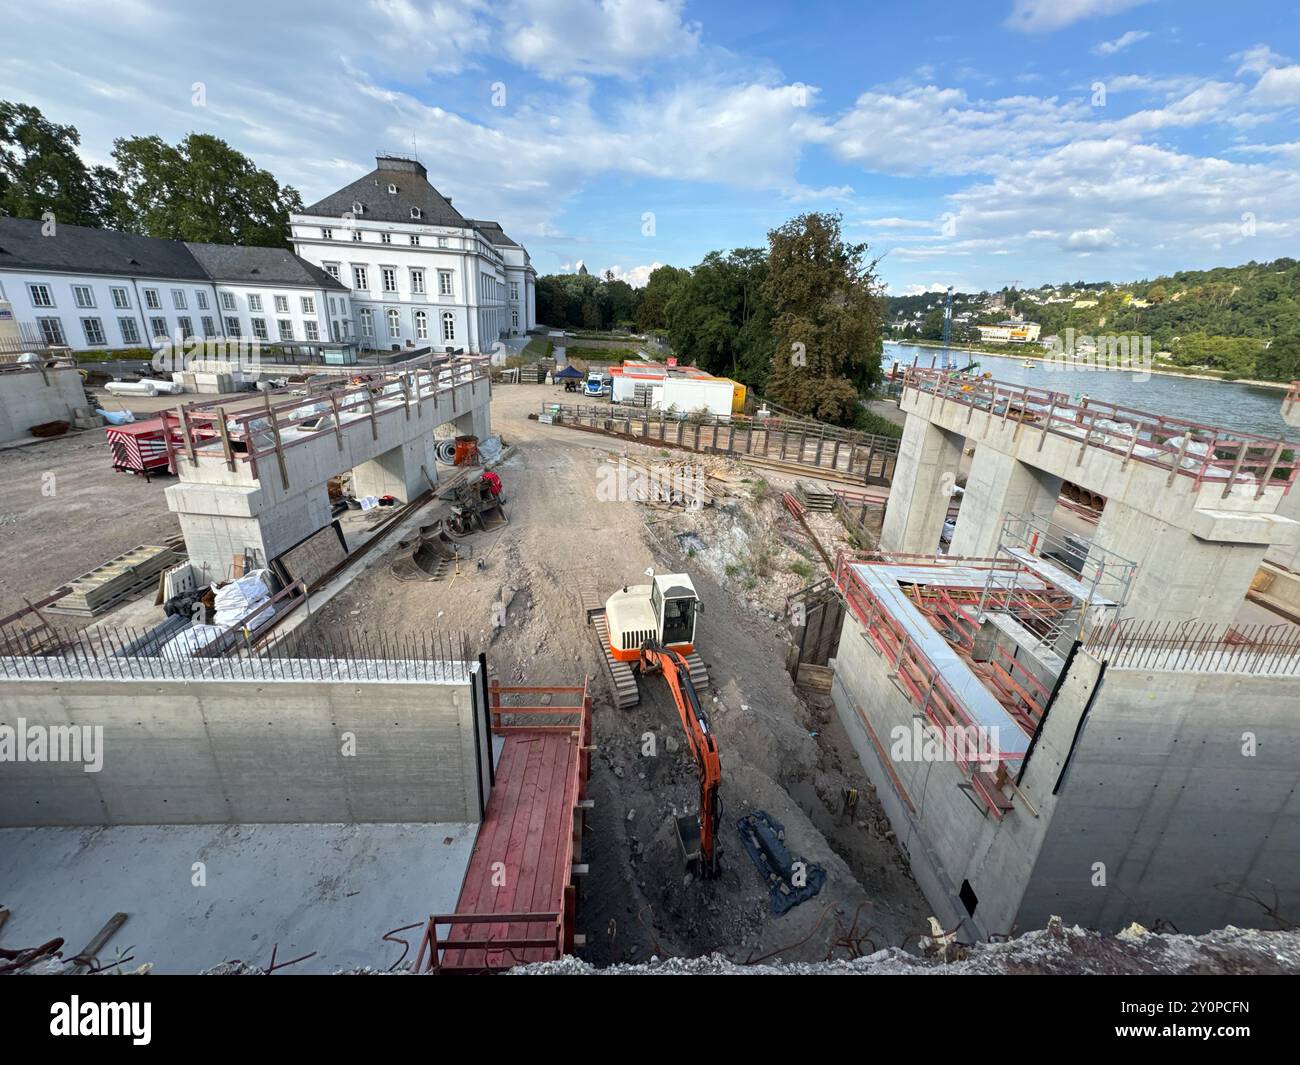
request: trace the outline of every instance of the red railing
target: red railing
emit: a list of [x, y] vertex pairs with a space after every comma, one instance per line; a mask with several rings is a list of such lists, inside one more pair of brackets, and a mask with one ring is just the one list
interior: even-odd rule
[[1256, 499], [1270, 486], [1289, 491], [1300, 469], [1295, 445], [1279, 439], [1244, 433], [1085, 398], [1079, 403], [1072, 402], [1068, 393], [971, 377], [955, 372], [909, 367], [904, 376], [904, 386], [936, 396], [942, 403], [955, 403], [1090, 447], [1121, 456], [1125, 462], [1136, 461], [1168, 471], [1171, 480], [1176, 475], [1194, 478], [1196, 492], [1205, 484], [1222, 487], [1225, 498], [1236, 484], [1256, 487]]

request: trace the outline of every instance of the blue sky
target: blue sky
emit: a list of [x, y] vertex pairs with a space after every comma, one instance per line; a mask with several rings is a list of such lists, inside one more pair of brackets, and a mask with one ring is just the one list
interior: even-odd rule
[[984, 0], [965, 4], [702, 2], [671, 0], [285, 0], [207, 5], [121, 0], [90, 6], [74, 0], [19, 6], [9, 0], [0, 97], [36, 103], [53, 119], [78, 125], [88, 157], [106, 162], [116, 135], [157, 133], [173, 141], [191, 130], [216, 132], [312, 200], [368, 171], [376, 149], [418, 150], [435, 184], [467, 215], [496, 218], [529, 248], [539, 273], [611, 269], [639, 284], [659, 262], [690, 267], [711, 249], [763, 244], [767, 230], [804, 210], [839, 210], [849, 236], [869, 242], [894, 294], [948, 285], [974, 289], [1078, 279], [1127, 279], [1296, 254], [1300, 242], [1300, 3], [1148, 0]]

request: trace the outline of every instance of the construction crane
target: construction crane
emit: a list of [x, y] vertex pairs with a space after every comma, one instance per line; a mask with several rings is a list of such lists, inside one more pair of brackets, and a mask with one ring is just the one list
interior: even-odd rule
[[951, 364], [949, 349], [953, 309], [953, 286], [949, 285], [946, 292], [943, 317], [942, 340], [944, 351], [944, 366], [946, 370]]
[[640, 650], [639, 671], [643, 677], [658, 674], [662, 675], [671, 690], [699, 781], [699, 807], [697, 814], [676, 818], [677, 833], [685, 860], [701, 879], [714, 879], [721, 873], [718, 837], [722, 814], [722, 804], [719, 792], [721, 781], [721, 764], [717, 743], [706, 714], [700, 705], [686, 659], [677, 651], [647, 641]]

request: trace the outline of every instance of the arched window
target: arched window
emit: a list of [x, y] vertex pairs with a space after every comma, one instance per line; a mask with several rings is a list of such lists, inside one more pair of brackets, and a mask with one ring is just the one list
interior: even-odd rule
[[455, 315], [451, 312], [444, 312], [442, 316], [443, 337], [444, 341], [455, 341]]
[[387, 313], [388, 330], [390, 338], [395, 339], [400, 338], [401, 333], [400, 312], [395, 308], [388, 308]]
[[421, 340], [428, 340], [428, 329], [427, 316], [426, 312], [420, 310], [415, 312], [414, 317], [416, 339]]

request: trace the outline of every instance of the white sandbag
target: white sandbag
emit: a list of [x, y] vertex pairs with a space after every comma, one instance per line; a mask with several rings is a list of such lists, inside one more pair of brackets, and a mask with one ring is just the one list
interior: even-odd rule
[[[228, 629], [237, 624], [259, 605], [270, 598], [270, 592], [265, 578], [267, 571], [263, 569], [253, 571], [216, 590], [214, 622], [223, 629]], [[274, 616], [274, 610], [269, 608], [244, 623], [247, 627], [255, 629]]]
[[197, 652], [223, 635], [224, 629], [215, 625], [193, 624], [166, 642], [159, 650], [159, 657], [170, 660], [180, 660], [194, 656]]

